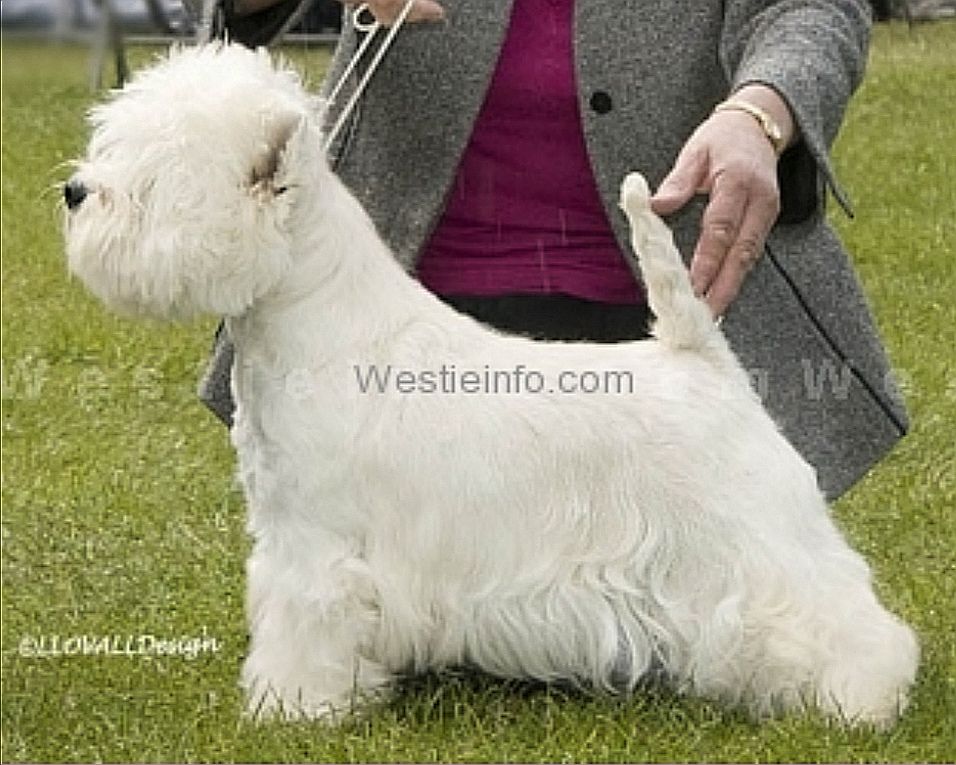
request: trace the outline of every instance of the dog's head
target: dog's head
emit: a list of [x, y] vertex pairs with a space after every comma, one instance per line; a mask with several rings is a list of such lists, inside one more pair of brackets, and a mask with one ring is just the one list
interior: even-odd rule
[[93, 133], [86, 155], [63, 190], [67, 209], [65, 231], [69, 268], [103, 301], [119, 311], [166, 317], [183, 317], [202, 312], [237, 315], [268, 291], [289, 267], [292, 255], [290, 221], [301, 182], [324, 167], [317, 100], [308, 96], [295, 74], [273, 65], [266, 52], [219, 44], [173, 51], [160, 64], [142, 73], [108, 102], [90, 111]]

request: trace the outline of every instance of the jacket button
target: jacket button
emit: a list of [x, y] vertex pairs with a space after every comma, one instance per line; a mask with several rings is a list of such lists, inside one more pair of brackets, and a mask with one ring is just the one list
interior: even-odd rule
[[613, 102], [610, 96], [606, 91], [598, 90], [593, 92], [589, 100], [589, 104], [592, 110], [598, 114], [605, 114], [611, 111], [613, 107]]

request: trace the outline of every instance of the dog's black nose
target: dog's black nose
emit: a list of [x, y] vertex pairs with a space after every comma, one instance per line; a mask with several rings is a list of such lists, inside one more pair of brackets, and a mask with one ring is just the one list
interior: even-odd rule
[[81, 204], [88, 194], [88, 190], [80, 180], [72, 179], [65, 184], [63, 189], [64, 199], [68, 209], [73, 210]]

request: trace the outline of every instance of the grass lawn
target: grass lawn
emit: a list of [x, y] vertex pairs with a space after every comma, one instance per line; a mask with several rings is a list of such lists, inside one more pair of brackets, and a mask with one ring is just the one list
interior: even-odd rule
[[[215, 321], [170, 327], [114, 319], [66, 275], [59, 234], [58, 187], [87, 139], [82, 114], [92, 100], [86, 84], [88, 52], [77, 48], [4, 43], [2, 53], [2, 341], [3, 501], [2, 761], [690, 761], [953, 761], [956, 753], [956, 222], [956, 24], [881, 27], [876, 30], [868, 80], [853, 104], [835, 158], [856, 203], [856, 220], [833, 216], [856, 260], [906, 391], [914, 425], [903, 445], [835, 507], [839, 522], [873, 565], [886, 603], [917, 628], [923, 644], [923, 664], [910, 711], [892, 733], [846, 732], [811, 716], [754, 724], [738, 713], [657, 690], [623, 702], [466, 674], [410, 680], [394, 700], [333, 730], [319, 725], [252, 725], [240, 719], [241, 700], [236, 682], [246, 643], [243, 615], [244, 510], [231, 480], [233, 460], [225, 432], [196, 402], [195, 386]], [[205, 637], [207, 650], [195, 656], [35, 656], [36, 650], [81, 635], [150, 642], [153, 638]], [[320, 50], [296, 50], [293, 58], [319, 73], [327, 60]]]

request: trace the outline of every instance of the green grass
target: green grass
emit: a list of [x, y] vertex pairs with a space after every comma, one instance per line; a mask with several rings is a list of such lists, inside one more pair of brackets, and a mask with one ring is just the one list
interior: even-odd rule
[[[251, 725], [241, 720], [237, 675], [245, 647], [243, 615], [244, 508], [231, 480], [232, 457], [224, 432], [195, 400], [194, 390], [214, 321], [171, 327], [116, 320], [66, 276], [58, 231], [57, 188], [85, 142], [87, 52], [77, 49], [14, 44], [3, 45], [2, 222], [3, 500], [2, 761], [564, 761], [951, 761], [956, 755], [956, 540], [956, 360], [956, 151], [956, 24], [877, 29], [869, 77], [852, 107], [836, 153], [840, 174], [856, 200], [857, 220], [833, 217], [853, 252], [905, 388], [914, 422], [911, 436], [835, 508], [841, 525], [874, 566], [884, 600], [919, 630], [925, 656], [910, 712], [892, 733], [848, 732], [809, 716], [757, 724], [715, 705], [653, 690], [627, 701], [606, 700], [571, 691], [505, 683], [470, 674], [410, 680], [393, 700], [334, 729], [316, 725]], [[33, 658], [20, 654], [24, 637], [85, 635], [213, 636], [221, 650], [194, 658], [85, 656]], [[303, 65], [320, 72], [325, 55], [315, 50], [293, 52]]]

